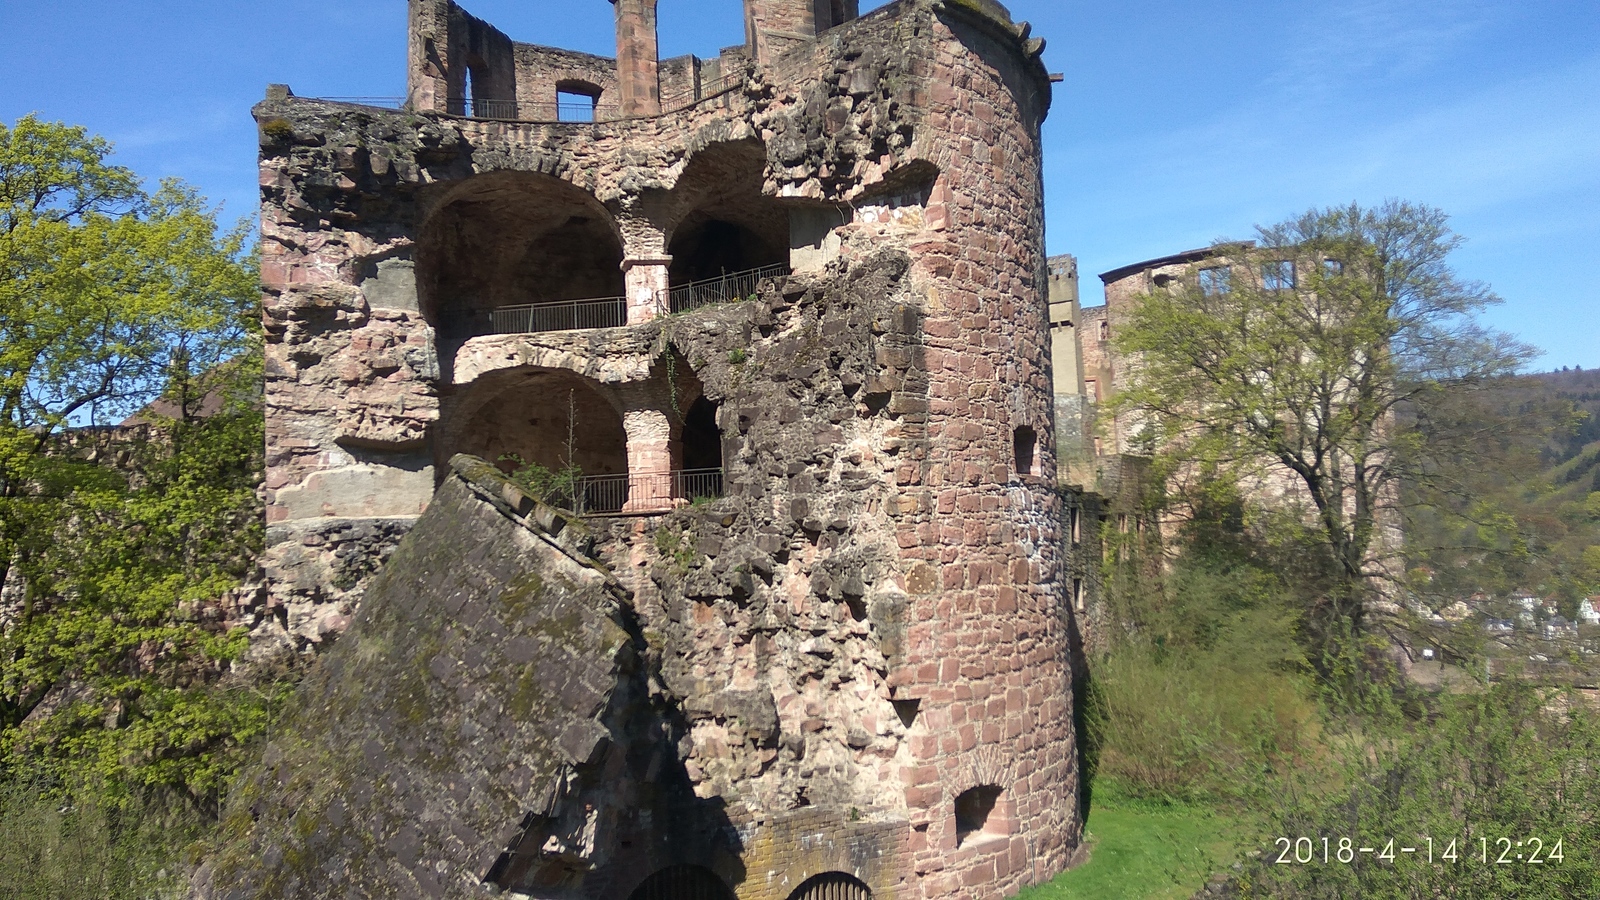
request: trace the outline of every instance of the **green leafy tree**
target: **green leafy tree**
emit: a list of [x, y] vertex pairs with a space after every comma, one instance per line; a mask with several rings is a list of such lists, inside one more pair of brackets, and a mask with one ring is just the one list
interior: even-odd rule
[[[258, 281], [243, 225], [225, 233], [194, 191], [174, 181], [147, 195], [132, 172], [108, 163], [109, 145], [79, 128], [29, 117], [0, 130], [0, 585], [0, 766], [60, 784], [96, 779], [121, 791], [169, 787], [203, 806], [213, 803], [229, 765], [226, 751], [263, 724], [272, 694], [217, 688], [216, 677], [243, 649], [243, 638], [201, 620], [202, 606], [240, 581], [261, 541], [255, 488], [261, 465], [260, 355], [254, 324]], [[136, 427], [108, 428], [161, 397]]]
[[[1136, 299], [1114, 324], [1114, 344], [1129, 362], [1111, 409], [1140, 451], [1155, 455], [1166, 473], [1197, 473], [1218, 484], [1255, 486], [1258, 498], [1286, 487], [1273, 526], [1280, 539], [1301, 545], [1320, 586], [1307, 612], [1306, 629], [1325, 674], [1367, 630], [1375, 582], [1399, 572], [1392, 533], [1406, 484], [1428, 484], [1449, 493], [1452, 474], [1482, 458], [1488, 424], [1482, 419], [1435, 421], [1426, 417], [1444, 395], [1455, 401], [1518, 370], [1531, 349], [1476, 323], [1474, 314], [1498, 300], [1485, 286], [1457, 278], [1447, 259], [1460, 242], [1440, 210], [1393, 201], [1376, 208], [1349, 207], [1314, 210], [1258, 232], [1256, 242], [1233, 245], [1208, 273], [1193, 273]], [[1453, 401], [1451, 416], [1465, 408]]]

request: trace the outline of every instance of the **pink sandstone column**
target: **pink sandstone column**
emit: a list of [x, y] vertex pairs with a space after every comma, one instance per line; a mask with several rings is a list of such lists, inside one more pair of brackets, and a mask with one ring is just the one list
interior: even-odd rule
[[658, 72], [658, 57], [656, 0], [612, 0], [615, 6], [617, 41], [617, 66], [621, 111], [624, 116], [652, 116], [660, 113], [660, 90]]
[[625, 281], [627, 324], [637, 324], [649, 321], [658, 315], [658, 294], [668, 288], [668, 267], [671, 261], [670, 256], [628, 257], [622, 263]]
[[410, 0], [408, 14], [408, 104], [416, 111], [447, 111], [449, 52], [448, 3], [437, 0]]
[[670, 401], [665, 382], [652, 381], [623, 386], [619, 393], [624, 407], [623, 417], [628, 463], [629, 487], [628, 499], [623, 508], [623, 512], [644, 512], [665, 510], [673, 507], [671, 477], [679, 426], [668, 412]]

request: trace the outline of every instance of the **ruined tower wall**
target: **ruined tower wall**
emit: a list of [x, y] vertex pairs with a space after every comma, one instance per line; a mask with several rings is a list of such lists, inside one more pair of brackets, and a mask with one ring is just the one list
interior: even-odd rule
[[509, 100], [515, 98], [517, 82], [516, 59], [511, 40], [496, 28], [467, 12], [450, 0], [420, 0], [409, 5], [408, 76], [408, 100], [414, 108], [461, 114], [466, 111], [468, 101], [476, 99]]
[[474, 100], [480, 104], [474, 115], [504, 119], [529, 118], [558, 119], [557, 90], [570, 90], [595, 96], [597, 106], [614, 114], [619, 103], [617, 60], [597, 55], [512, 41], [495, 27], [465, 11], [451, 0], [417, 0], [409, 4], [408, 51], [408, 102], [413, 109], [466, 115]]
[[[1006, 892], [1063, 867], [1076, 841], [1074, 761], [1052, 448], [1052, 404], [1043, 253], [1042, 190], [1038, 130], [1049, 97], [981, 17], [940, 18], [950, 35], [929, 58], [926, 134], [943, 145], [930, 155], [942, 171], [933, 193], [943, 207], [944, 227], [917, 245], [913, 272], [926, 277], [922, 331], [929, 383], [928, 458], [895, 474], [919, 495], [919, 510], [897, 521], [911, 610], [905, 664], [890, 675], [898, 695], [926, 695], [930, 732], [910, 741], [915, 764], [905, 774], [913, 809], [913, 846], [930, 897], [991, 884]], [[959, 847], [956, 820], [949, 812], [961, 791], [995, 785], [1017, 827], [967, 836]]]
[[748, 46], [754, 48], [756, 58], [763, 62], [773, 60], [831, 28], [857, 18], [860, 0], [744, 0]]
[[[618, 104], [617, 65], [614, 59], [585, 53], [522, 43], [514, 43], [516, 81], [515, 96], [518, 101], [534, 110], [555, 109], [558, 91], [591, 94], [595, 99], [597, 110], [604, 114], [615, 110]], [[559, 118], [552, 113], [548, 118]]]
[[[553, 374], [581, 378], [622, 426], [628, 473], [653, 474], [673, 464], [686, 404], [701, 392], [717, 409], [725, 498], [702, 509], [595, 520], [596, 554], [630, 594], [665, 693], [682, 717], [681, 765], [694, 796], [720, 803], [739, 841], [686, 862], [717, 872], [742, 900], [784, 900], [804, 880], [838, 868], [883, 897], [997, 897], [1063, 869], [1078, 844], [1068, 630], [1055, 479], [1039, 132], [1050, 94], [1035, 42], [998, 7], [904, 0], [795, 47], [714, 100], [667, 115], [580, 125], [382, 111], [273, 94], [262, 106], [263, 270], [267, 329], [271, 602], [311, 609], [352, 602], [391, 540], [425, 504], [445, 460], [494, 404], [530, 421], [495, 431], [505, 442], [546, 420]], [[628, 325], [530, 334], [475, 332], [475, 288], [556, 272], [538, 253], [566, 233], [577, 246], [615, 240], [627, 289]], [[669, 283], [668, 243], [708, 217], [811, 253], [804, 271], [727, 305], [654, 319], [653, 289]], [[571, 896], [622, 896], [663, 857], [631, 857], [601, 843], [582, 860], [587, 875]], [[806, 858], [784, 837], [817, 828], [839, 852]], [[530, 879], [552, 864], [532, 845], [511, 848]]]

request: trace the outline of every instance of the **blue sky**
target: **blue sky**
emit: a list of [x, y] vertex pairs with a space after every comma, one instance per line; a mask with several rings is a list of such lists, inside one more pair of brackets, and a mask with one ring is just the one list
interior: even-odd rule
[[[1046, 64], [1065, 75], [1045, 128], [1048, 249], [1079, 256], [1086, 303], [1099, 303], [1099, 271], [1233, 237], [1314, 206], [1402, 198], [1443, 207], [1468, 242], [1454, 257], [1458, 272], [1489, 283], [1507, 300], [1486, 319], [1547, 351], [1537, 366], [1600, 368], [1600, 44], [1600, 4], [1590, 0], [1382, 0], [1378, 2], [1062, 2], [1017, 0], [1009, 8], [1048, 41]], [[0, 5], [0, 56], [8, 64], [0, 89], [0, 120], [31, 112], [84, 125], [116, 142], [118, 160], [148, 178], [179, 175], [225, 206], [225, 217], [254, 214], [255, 132], [247, 111], [273, 81], [306, 96], [399, 95], [404, 91], [405, 7], [401, 0], [163, 0], [159, 3], [55, 0]], [[464, 0], [464, 5], [517, 40], [612, 53], [611, 4], [599, 0]], [[660, 0], [662, 55], [714, 52], [743, 39], [739, 0]]]

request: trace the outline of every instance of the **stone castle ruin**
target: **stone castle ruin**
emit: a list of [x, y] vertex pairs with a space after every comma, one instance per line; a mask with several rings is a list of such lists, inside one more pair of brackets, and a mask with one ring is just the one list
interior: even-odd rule
[[[409, 0], [408, 98], [395, 109], [296, 97], [280, 85], [254, 111], [260, 127], [268, 449], [268, 604], [302, 641], [349, 629], [319, 660], [257, 771], [229, 802], [226, 845], [208, 862], [196, 889], [204, 897], [470, 897], [498, 891], [539, 898], [806, 900], [1000, 897], [1061, 872], [1080, 848], [1072, 695], [1073, 627], [1056, 467], [1039, 136], [1052, 92], [1037, 40], [992, 0], [900, 0], [859, 18], [853, 0], [745, 0], [748, 41], [713, 58], [657, 59], [654, 0], [616, 0], [616, 59], [518, 43], [447, 0]], [[542, 495], [506, 476], [518, 461], [581, 474]]]

